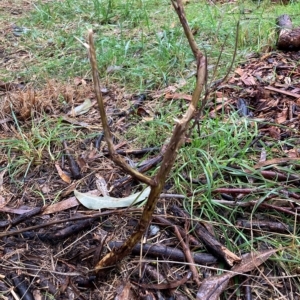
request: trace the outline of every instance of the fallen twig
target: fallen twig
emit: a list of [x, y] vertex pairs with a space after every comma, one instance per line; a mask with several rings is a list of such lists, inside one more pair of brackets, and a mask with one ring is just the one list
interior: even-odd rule
[[270, 86], [266, 86], [265, 88], [264, 86], [264, 89], [280, 93], [286, 95], [299, 99], [297, 98], [300, 98], [300, 94], [295, 93], [287, 91], [280, 89]]
[[249, 194], [258, 192], [258, 189], [254, 188], [217, 188], [212, 191], [214, 193], [220, 193], [237, 194]]
[[87, 219], [92, 218], [114, 214], [120, 214], [137, 212], [141, 213], [141, 209], [133, 208], [135, 209], [130, 209], [126, 208], [128, 209], [116, 210], [110, 210], [108, 211], [95, 213], [91, 215], [76, 217], [65, 219], [57, 220], [46, 223], [28, 227], [19, 230], [9, 231], [2, 233], [0, 233], [0, 239], [1, 237], [17, 235], [21, 233], [41, 228], [50, 226], [61, 223], [74, 221]]
[[267, 208], [269, 208], [292, 216], [298, 220], [300, 220], [300, 215], [290, 210], [290, 208], [281, 207], [265, 203], [259, 203], [261, 202], [260, 200], [254, 201], [242, 202], [238, 202], [223, 200], [212, 199], [211, 201], [214, 203], [230, 206], [250, 207]]
[[71, 177], [74, 179], [79, 179], [82, 177], [80, 168], [78, 164], [68, 149], [67, 143], [64, 139], [62, 142], [64, 147], [64, 152], [66, 153], [66, 157], [68, 161], [69, 164], [69, 168], [71, 173]]
[[[137, 155], [148, 154], [159, 151], [160, 149], [160, 147], [152, 147], [150, 148], [137, 149], [125, 150], [117, 150], [116, 153], [122, 155]], [[103, 151], [104, 156], [105, 155], [109, 155], [109, 152], [107, 151]]]
[[181, 234], [179, 230], [177, 225], [174, 225], [173, 228], [176, 236], [180, 243], [186, 258], [187, 262], [189, 263], [189, 267], [193, 275], [193, 279], [196, 283], [199, 288], [200, 284], [199, 275], [195, 265], [195, 260], [194, 262], [193, 256], [189, 248], [185, 242], [183, 238], [185, 235], [186, 234]]
[[[172, 226], [176, 225], [167, 219], [161, 216], [153, 216], [153, 221], [161, 226], [168, 227], [174, 227]], [[182, 227], [177, 226], [179, 227], [177, 227], [181, 235], [186, 234], [188, 234], [188, 236], [190, 243], [194, 246], [200, 246], [201, 244], [195, 237], [185, 232]]]
[[155, 284], [141, 284], [134, 282], [133, 282], [134, 284], [144, 288], [147, 289], [151, 289], [162, 290], [166, 289], [168, 290], [175, 289], [186, 282], [191, 276], [191, 272], [188, 272], [182, 279], [167, 283]]
[[3, 227], [9, 226], [14, 226], [36, 215], [37, 215], [45, 210], [48, 206], [43, 206], [45, 207], [37, 207], [33, 209], [28, 212], [22, 214], [10, 221], [11, 220], [1, 221], [0, 224], [0, 228]]
[[59, 230], [54, 233], [50, 234], [47, 233], [43, 234], [37, 234], [37, 235], [42, 241], [46, 241], [52, 243], [52, 244], [56, 244], [61, 241], [91, 226], [93, 222], [99, 218], [98, 215], [97, 217], [86, 219], [88, 220], [83, 220], [73, 224], [69, 226]]
[[[202, 241], [208, 250], [214, 255], [224, 261], [227, 265], [231, 267], [236, 263], [240, 262], [241, 259], [236, 255], [233, 253], [218, 241], [215, 237], [211, 235], [203, 225], [197, 222], [198, 223], [193, 224], [195, 229], [194, 230], [197, 235]], [[178, 206], [174, 205], [170, 208], [175, 215], [180, 217], [184, 219], [186, 218], [191, 219], [191, 216], [186, 212], [182, 210], [178, 207]]]
[[[163, 158], [163, 156], [162, 155], [158, 155], [158, 156], [148, 160], [149, 161], [144, 162], [141, 166], [137, 168], [137, 171], [143, 173], [149, 170], [154, 166], [155, 166], [161, 162]], [[133, 180], [134, 180], [134, 177], [130, 176], [125, 176], [125, 177], [118, 180], [113, 183], [111, 187], [111, 190], [113, 190], [120, 187], [125, 185], [126, 184], [127, 184]]]
[[289, 226], [285, 224], [278, 222], [264, 221], [258, 220], [254, 220], [248, 221], [250, 220], [243, 220], [241, 219], [237, 221], [236, 225], [243, 228], [248, 229], [254, 229], [268, 231], [272, 232], [285, 233], [293, 232], [293, 229]]
[[15, 273], [11, 273], [10, 276], [14, 286], [16, 288], [17, 292], [22, 299], [27, 300], [34, 300], [34, 298], [32, 293], [29, 288], [29, 281], [25, 280], [25, 278], [23, 274], [19, 275], [19, 276]]
[[296, 175], [292, 174], [286, 174], [279, 172], [263, 170], [259, 172], [261, 173], [261, 174], [264, 178], [272, 180], [285, 181], [286, 183], [291, 182], [289, 183], [299, 184], [300, 182], [300, 177]]
[[[140, 255], [142, 249], [142, 254], [147, 256], [154, 257], [159, 257], [159, 258], [172, 260], [180, 262], [185, 262], [186, 258], [183, 252], [179, 249], [166, 246], [159, 244], [143, 244], [137, 243], [132, 249], [132, 254], [136, 255]], [[199, 253], [191, 252], [195, 263], [207, 265], [208, 264], [213, 264], [217, 262], [217, 259], [213, 255], [205, 253]], [[110, 241], [108, 244], [110, 248], [118, 248], [124, 243], [122, 242]]]

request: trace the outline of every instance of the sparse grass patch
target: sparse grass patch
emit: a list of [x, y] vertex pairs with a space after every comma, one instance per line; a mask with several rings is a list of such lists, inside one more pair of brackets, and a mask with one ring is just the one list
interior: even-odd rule
[[[125, 135], [126, 139], [130, 140], [133, 144], [132, 146], [136, 145], [138, 149], [142, 144], [144, 148], [149, 147], [154, 147], [158, 145], [162, 145], [168, 136], [169, 136], [172, 129], [172, 126], [164, 120], [157, 119], [152, 121], [147, 121], [139, 125], [137, 128], [133, 127], [129, 128]], [[147, 135], [144, 133], [147, 132]]]
[[29, 122], [25, 128], [24, 123], [21, 127], [14, 115], [17, 132], [10, 139], [9, 137], [1, 139], [0, 151], [8, 158], [9, 167], [8, 169], [10, 177], [13, 180], [17, 178], [21, 175], [25, 178], [30, 167], [42, 164], [46, 161], [50, 164], [61, 157], [61, 145], [62, 139], [73, 140], [80, 138], [76, 133], [75, 127], [62, 121], [62, 119], [53, 119], [49, 118], [45, 115], [41, 119], [40, 123], [35, 124], [35, 121]]

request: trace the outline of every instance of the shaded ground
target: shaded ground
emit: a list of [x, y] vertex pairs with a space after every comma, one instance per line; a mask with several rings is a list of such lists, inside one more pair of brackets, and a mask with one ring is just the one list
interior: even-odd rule
[[[15, 299], [11, 288], [20, 285], [13, 277], [25, 283], [22, 289], [15, 292], [25, 295], [23, 299], [42, 299], [150, 299], [195, 299], [198, 289], [196, 282], [186, 276], [190, 268], [178, 258], [170, 258], [170, 253], [146, 255], [136, 253], [118, 264], [115, 269], [105, 271], [96, 277], [92, 270], [101, 257], [109, 250], [109, 242], [124, 240], [132, 231], [140, 216], [141, 209], [137, 208], [93, 213], [81, 206], [73, 196], [74, 188], [84, 192], [97, 189], [96, 179], [102, 176], [109, 187], [114, 186], [111, 195], [122, 198], [138, 188], [135, 182], [124, 185], [118, 184], [125, 174], [114, 166], [105, 153], [105, 143], [101, 143], [101, 128], [92, 85], [88, 79], [76, 78], [67, 85], [52, 81], [40, 90], [28, 86], [22, 91], [21, 80], [9, 85], [1, 83], [0, 136], [2, 142], [1, 153], [0, 200], [1, 220], [0, 225], [3, 231], [0, 235], [1, 280], [0, 289], [4, 299]], [[297, 147], [299, 137], [300, 85], [299, 53], [283, 53], [273, 52], [252, 58], [235, 70], [234, 74], [211, 95], [208, 109], [210, 118], [221, 115], [224, 123], [230, 120], [228, 116], [239, 111], [241, 123], [245, 117], [253, 121], [253, 127], [257, 126], [257, 138], [248, 143], [247, 154], [255, 157], [256, 163], [250, 169], [237, 165], [228, 165], [223, 175], [229, 187], [213, 191], [213, 202], [235, 207], [234, 216], [237, 221], [235, 225], [250, 240], [255, 236], [261, 241], [253, 246], [256, 251], [271, 249], [263, 237], [274, 233], [280, 235], [297, 235], [298, 206], [300, 194], [297, 190], [299, 183], [299, 152]], [[204, 227], [222, 243], [225, 235], [202, 214], [200, 207], [195, 206], [192, 225], [190, 220], [175, 215], [173, 204], [182, 208], [183, 200], [176, 194], [161, 197], [153, 222], [143, 242], [147, 245], [162, 245], [177, 249], [181, 248], [180, 242], [174, 233], [173, 223], [186, 232], [191, 230], [191, 236], [183, 238], [193, 252], [208, 254], [199, 258], [198, 267], [201, 281], [223, 269], [227, 269], [223, 258], [217, 257], [203, 245], [203, 238], [192, 229], [199, 216]], [[230, 281], [223, 294], [222, 299], [245, 299], [251, 295], [255, 299], [299, 299], [299, 265], [292, 265], [287, 277], [285, 268], [274, 259], [248, 273], [237, 276]], [[135, 147], [123, 138], [125, 131], [137, 123], [157, 117], [156, 104], [162, 98], [176, 92], [176, 87], [143, 95], [128, 95], [124, 89], [109, 85], [103, 89], [116, 146], [123, 150], [131, 150]], [[276, 184], [276, 194], [273, 190], [265, 197], [259, 186], [264, 178]], [[243, 241], [233, 228], [227, 226], [227, 233], [236, 249]], [[136, 163], [158, 155], [158, 151], [145, 155], [127, 155], [129, 161]], [[75, 109], [87, 98], [92, 100], [88, 112], [76, 116]], [[2, 50], [1, 60], [6, 68], [12, 68], [14, 57]], [[254, 189], [235, 189], [233, 182], [237, 176]], [[264, 151], [266, 145], [278, 156], [274, 159], [267, 161]], [[17, 217], [37, 207], [42, 208], [33, 215], [17, 221]], [[206, 184], [202, 173], [198, 178], [187, 178], [194, 182], [194, 186]], [[277, 213], [284, 214], [295, 227], [291, 229]], [[175, 193], [171, 180], [165, 188], [165, 193]], [[220, 205], [217, 213], [227, 218], [231, 218]], [[80, 179], [76, 178], [78, 169], [70, 158], [75, 158], [80, 170]], [[283, 251], [282, 256], [293, 264], [293, 258]], [[186, 98], [187, 95], [173, 94], [174, 98]], [[270, 211], [270, 217], [266, 219], [265, 211]], [[254, 206], [257, 213], [253, 218], [252, 211]], [[129, 113], [136, 103], [135, 111]], [[208, 259], [207, 265], [201, 259]], [[194, 194], [191, 189], [187, 194]], [[48, 126], [40, 127], [46, 122]], [[234, 253], [239, 256], [244, 253]]]

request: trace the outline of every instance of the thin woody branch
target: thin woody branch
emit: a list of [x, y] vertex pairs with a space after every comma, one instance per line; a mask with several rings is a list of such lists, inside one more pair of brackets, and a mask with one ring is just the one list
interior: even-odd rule
[[96, 55], [94, 43], [93, 38], [93, 33], [91, 29], [88, 32], [89, 48], [88, 46], [89, 51], [90, 65], [91, 63], [93, 81], [94, 83], [95, 92], [102, 123], [105, 139], [107, 143], [109, 152], [113, 161], [119, 166], [126, 172], [138, 180], [151, 186], [155, 185], [155, 183], [152, 179], [129, 166], [123, 158], [123, 157], [117, 154], [113, 144], [112, 137], [108, 124], [107, 117], [105, 112], [104, 103], [100, 87], [100, 80], [97, 67]]
[[[183, 143], [188, 129], [190, 120], [194, 117], [199, 100], [206, 80], [206, 59], [205, 57], [198, 48], [187, 22], [181, 0], [171, 0], [172, 3], [178, 15], [192, 50], [197, 61], [197, 80], [195, 89], [193, 93], [192, 100], [187, 111], [181, 120], [177, 121], [170, 141], [166, 148], [161, 166], [151, 185], [151, 189], [150, 194], [146, 203], [140, 220], [132, 235], [118, 248], [113, 250], [101, 259], [95, 267], [95, 271], [97, 272], [104, 268], [111, 266], [115, 264], [129, 254], [130, 254], [134, 246], [140, 241], [150, 222], [160, 194], [165, 184], [166, 179], [169, 174], [177, 156], [177, 152]], [[111, 145], [110, 151], [114, 151]], [[202, 105], [200, 109], [204, 109]]]
[[199, 49], [195, 41], [194, 37], [186, 19], [184, 10], [182, 0], [171, 0], [171, 2], [178, 16], [187, 38], [191, 49], [196, 59], [197, 60], [203, 55]]

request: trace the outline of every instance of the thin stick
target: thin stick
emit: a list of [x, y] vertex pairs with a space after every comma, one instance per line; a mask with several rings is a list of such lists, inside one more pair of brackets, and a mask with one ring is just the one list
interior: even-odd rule
[[123, 157], [117, 154], [113, 144], [112, 137], [108, 124], [107, 117], [105, 112], [104, 103], [101, 90], [100, 84], [100, 80], [97, 67], [96, 55], [94, 43], [93, 38], [93, 34], [92, 30], [89, 30], [88, 33], [89, 46], [88, 47], [89, 51], [89, 55], [95, 91], [97, 101], [102, 123], [104, 134], [112, 160], [126, 172], [140, 181], [154, 187], [155, 183], [152, 179], [130, 167], [127, 163], [123, 158]]
[[0, 233], [0, 239], [1, 237], [17, 235], [21, 233], [37, 229], [62, 223], [67, 222], [82, 220], [103, 216], [105, 216], [113, 214], [119, 214], [131, 212], [140, 212], [141, 210], [136, 208], [134, 209], [130, 209], [126, 208], [128, 209], [116, 210], [111, 210], [103, 212], [96, 213], [89, 215], [64, 219], [49, 222], [24, 228], [19, 230], [9, 231], [2, 233]]
[[200, 286], [201, 282], [200, 283], [199, 275], [197, 269], [195, 265], [195, 262], [193, 258], [190, 250], [186, 243], [185, 243], [183, 238], [184, 238], [180, 232], [177, 225], [174, 225], [173, 227], [175, 234], [181, 245], [183, 251], [185, 255], [187, 262], [191, 264], [189, 266], [193, 275], [193, 279], [196, 283], [198, 287]]

